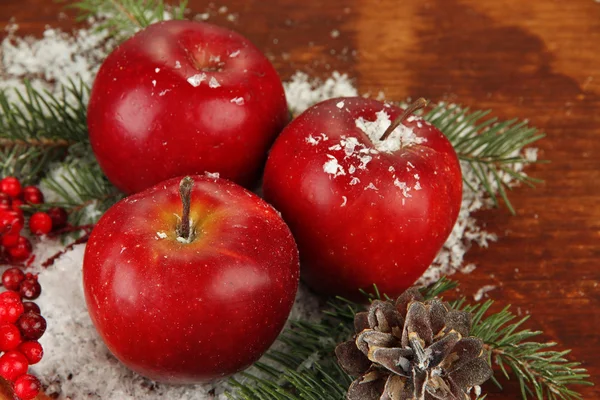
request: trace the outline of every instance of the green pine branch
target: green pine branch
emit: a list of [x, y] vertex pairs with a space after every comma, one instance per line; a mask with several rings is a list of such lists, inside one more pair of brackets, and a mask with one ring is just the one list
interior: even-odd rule
[[[591, 385], [586, 369], [580, 367], [580, 363], [570, 361], [564, 357], [569, 354], [570, 350], [564, 351], [549, 350], [557, 345], [552, 342], [545, 343], [533, 341], [533, 337], [540, 336], [543, 332], [519, 328], [529, 317], [517, 319], [515, 315], [510, 312], [510, 306], [505, 307], [502, 311], [484, 317], [494, 302], [490, 300], [474, 305], [464, 305], [465, 299], [455, 302], [453, 306], [472, 313], [473, 317], [472, 335], [480, 338], [484, 341], [489, 352], [489, 360], [492, 365], [497, 365], [504, 376], [509, 380], [512, 374], [518, 379], [523, 399], [534, 398], [540, 400], [554, 400], [558, 399], [569, 400], [582, 399], [581, 395], [569, 387], [573, 385]], [[494, 378], [495, 382], [501, 387], [498, 381]]]
[[516, 213], [508, 198], [507, 191], [512, 188], [503, 180], [505, 176], [532, 187], [541, 181], [530, 177], [520, 170], [517, 166], [533, 162], [524, 156], [523, 152], [525, 147], [543, 138], [545, 134], [540, 134], [536, 128], [529, 127], [527, 122], [514, 119], [507, 121], [501, 121], [495, 117], [489, 117], [490, 111], [475, 111], [456, 105], [441, 104], [424, 114], [424, 118], [443, 132], [453, 145], [460, 160], [470, 166], [475, 176], [475, 181], [464, 180], [465, 184], [475, 191], [477, 186], [484, 188], [497, 207], [499, 194], [511, 212]]
[[52, 162], [63, 159], [69, 154], [71, 147], [75, 153], [79, 153], [87, 144], [86, 104], [89, 91], [85, 83], [71, 81], [69, 85], [62, 88], [57, 96], [45, 91], [35, 90], [29, 82], [25, 81], [25, 92], [15, 89], [11, 101], [11, 92], [7, 90], [0, 91], [0, 163], [2, 176], [12, 175], [18, 177], [26, 184], [36, 182]]
[[42, 179], [42, 185], [54, 192], [58, 200], [36, 206], [39, 210], [57, 206], [67, 209], [69, 213], [69, 221], [75, 225], [95, 224], [102, 214], [123, 196], [107, 179], [94, 159], [73, 158], [59, 165], [59, 173], [51, 173]]
[[[353, 378], [349, 376], [338, 366], [333, 353], [336, 345], [354, 335], [353, 320], [356, 313], [364, 310], [364, 306], [345, 299], [339, 298], [330, 302], [324, 318], [319, 322], [295, 321], [281, 335], [278, 341], [285, 345], [283, 350], [272, 350], [250, 370], [241, 374], [242, 379], [230, 379], [232, 390], [226, 394], [231, 400], [344, 400], [346, 392]], [[507, 378], [514, 377], [520, 381], [523, 399], [581, 399], [580, 395], [572, 389], [572, 385], [589, 385], [587, 372], [579, 363], [566, 361], [567, 351], [559, 352], [547, 350], [555, 344], [530, 340], [541, 333], [519, 328], [527, 318], [514, 322], [515, 317], [507, 308], [497, 313], [486, 315], [494, 302], [488, 301], [471, 305], [465, 305], [465, 298], [450, 304], [453, 308], [467, 310], [473, 314], [472, 335], [481, 338], [489, 351], [489, 361], [491, 365], [497, 365], [500, 373]], [[456, 282], [443, 278], [436, 283], [421, 290], [426, 299], [436, 297], [457, 286]], [[376, 292], [368, 297], [369, 300], [387, 297]], [[484, 394], [477, 400], [484, 400]]]
[[175, 6], [168, 5], [162, 0], [81, 0], [73, 2], [66, 7], [77, 10], [78, 13], [77, 20], [82, 21], [92, 18], [99, 19], [99, 23], [94, 27], [98, 31], [107, 31], [110, 36], [118, 40], [124, 40], [140, 30], [155, 22], [162, 21], [166, 19], [175, 19], [179, 20], [183, 19], [188, 1], [184, 0]]

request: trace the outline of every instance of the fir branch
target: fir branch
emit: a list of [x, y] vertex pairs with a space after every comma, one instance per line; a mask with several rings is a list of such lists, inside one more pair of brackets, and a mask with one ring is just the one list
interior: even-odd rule
[[34, 89], [29, 82], [25, 81], [25, 91], [14, 90], [16, 100], [10, 100], [10, 91], [0, 91], [0, 163], [2, 176], [12, 175], [17, 177], [27, 184], [35, 182], [52, 162], [65, 158], [72, 147], [79, 149], [87, 147], [86, 104], [89, 91], [85, 83], [71, 81], [69, 85], [62, 88], [58, 95]]
[[[474, 305], [463, 305], [466, 300], [462, 299], [454, 303], [454, 307], [473, 313], [473, 322], [471, 334], [483, 340], [489, 352], [489, 360], [491, 365], [497, 365], [506, 378], [510, 379], [511, 373], [518, 379], [523, 399], [534, 398], [540, 400], [554, 400], [558, 399], [569, 400], [582, 399], [581, 395], [569, 387], [573, 385], [591, 385], [586, 369], [580, 367], [581, 363], [568, 361], [565, 357], [571, 350], [560, 351], [548, 350], [557, 345], [551, 341], [547, 343], [532, 341], [531, 339], [542, 334], [542, 331], [533, 331], [519, 328], [529, 317], [518, 319], [509, 311], [510, 305], [497, 313], [483, 317], [494, 303], [490, 300]], [[493, 380], [501, 387], [498, 380]]]
[[96, 31], [108, 31], [110, 36], [119, 40], [124, 40], [140, 30], [155, 22], [171, 19], [183, 20], [188, 0], [181, 1], [177, 6], [169, 6], [162, 0], [80, 0], [69, 4], [67, 8], [72, 8], [78, 11], [77, 21], [82, 21], [91, 18], [100, 18], [100, 22], [95, 27]]
[[499, 194], [511, 212], [516, 213], [508, 198], [507, 191], [512, 188], [506, 184], [508, 177], [530, 186], [541, 182], [528, 176], [521, 171], [522, 165], [534, 162], [526, 157], [523, 153], [525, 147], [543, 138], [545, 134], [540, 134], [536, 128], [529, 127], [525, 121], [519, 121], [515, 119], [507, 121], [499, 121], [497, 117], [488, 118], [490, 111], [475, 111], [456, 105], [440, 104], [424, 115], [424, 119], [431, 123], [443, 132], [453, 145], [461, 162], [469, 166], [475, 175], [475, 181], [465, 180], [465, 184], [474, 190], [475, 186], [484, 188], [497, 207]]
[[[333, 354], [336, 344], [346, 340], [354, 334], [353, 322], [355, 313], [364, 310], [364, 306], [339, 297], [330, 303], [324, 319], [319, 322], [295, 321], [280, 335], [279, 342], [285, 344], [285, 350], [270, 350], [263, 361], [256, 363], [253, 370], [242, 374], [243, 379], [230, 379], [232, 391], [226, 394], [231, 400], [299, 400], [304, 399], [343, 400], [352, 378], [339, 368]], [[468, 311], [473, 314], [471, 335], [481, 338], [489, 352], [489, 363], [497, 366], [506, 377], [514, 376], [521, 384], [523, 399], [576, 400], [582, 397], [569, 386], [580, 384], [589, 385], [587, 371], [577, 363], [566, 360], [567, 351], [560, 352], [547, 350], [555, 343], [542, 343], [529, 340], [541, 333], [519, 328], [527, 318], [514, 322], [515, 317], [507, 308], [497, 313], [486, 316], [493, 302], [489, 301], [467, 306], [464, 298], [451, 303], [451, 307]], [[439, 282], [421, 290], [426, 298], [432, 298], [456, 287], [457, 283], [443, 277]], [[369, 299], [382, 296], [372, 294]], [[477, 400], [482, 400], [487, 396], [481, 395]]]
[[72, 225], [94, 224], [105, 211], [123, 196], [108, 180], [102, 172], [99, 165], [92, 159], [87, 161], [81, 158], [75, 158], [61, 165], [58, 170], [49, 174], [42, 180], [42, 184], [55, 193], [58, 201], [46, 203], [37, 207], [44, 209], [57, 206], [66, 208], [69, 213], [69, 220]]
[[14, 89], [17, 100], [12, 102], [7, 91], [0, 91], [0, 146], [4, 147], [12, 145], [26, 145], [30, 147], [64, 147], [87, 140], [86, 111], [86, 103], [89, 92], [89, 88], [81, 81], [77, 82], [71, 81], [69, 85], [62, 87], [58, 97], [45, 90], [41, 91], [33, 88], [30, 82], [24, 80], [25, 92]]

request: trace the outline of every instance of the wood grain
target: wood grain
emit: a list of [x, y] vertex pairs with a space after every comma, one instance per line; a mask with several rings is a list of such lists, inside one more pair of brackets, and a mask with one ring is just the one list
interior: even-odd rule
[[[499, 241], [486, 249], [473, 248], [467, 259], [479, 267], [470, 275], [458, 275], [462, 293], [470, 296], [485, 284], [498, 285], [488, 295], [500, 304], [511, 304], [523, 314], [532, 313], [526, 327], [545, 330], [544, 339], [560, 342], [560, 348], [573, 348], [572, 357], [585, 363], [597, 385], [600, 367], [595, 355], [600, 353], [600, 299], [598, 262], [600, 253], [600, 4], [590, 0], [553, 1], [545, 0], [503, 0], [493, 1], [467, 0], [303, 0], [232, 0], [212, 5], [205, 1], [190, 1], [192, 12], [210, 12], [212, 22], [241, 31], [267, 53], [284, 79], [300, 69], [314, 76], [326, 77], [336, 70], [350, 74], [363, 93], [384, 91], [388, 99], [424, 96], [434, 100], [447, 100], [478, 108], [491, 108], [501, 118], [526, 118], [549, 135], [539, 144], [541, 157], [552, 163], [531, 168], [530, 174], [546, 181], [536, 189], [518, 188], [510, 194], [519, 216], [513, 217], [504, 208], [480, 213], [479, 217], [489, 230], [499, 234]], [[1, 0], [0, 25], [15, 17], [23, 33], [39, 35], [47, 24], [69, 28], [71, 22], [58, 17], [60, 7], [47, 0]], [[501, 393], [491, 385], [489, 399], [519, 398], [514, 381]], [[600, 398], [600, 387], [581, 388], [584, 399]], [[233, 23], [225, 17], [231, 13], [240, 15]], [[225, 15], [217, 12], [221, 5], [229, 7]], [[340, 31], [339, 37], [333, 37], [332, 30]]]

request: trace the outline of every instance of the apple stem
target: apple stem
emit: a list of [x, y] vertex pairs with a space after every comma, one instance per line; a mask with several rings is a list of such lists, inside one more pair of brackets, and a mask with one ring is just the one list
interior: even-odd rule
[[191, 241], [192, 233], [190, 229], [190, 219], [189, 215], [190, 213], [191, 193], [194, 183], [193, 179], [187, 175], [181, 180], [179, 190], [183, 208], [182, 212], [181, 223], [179, 230], [179, 236], [188, 242]]
[[405, 110], [402, 115], [401, 115], [393, 121], [380, 138], [380, 142], [386, 140], [395, 129], [401, 124], [402, 124], [407, 117], [414, 112], [427, 106], [429, 101], [423, 98], [419, 98], [413, 103], [408, 106]]

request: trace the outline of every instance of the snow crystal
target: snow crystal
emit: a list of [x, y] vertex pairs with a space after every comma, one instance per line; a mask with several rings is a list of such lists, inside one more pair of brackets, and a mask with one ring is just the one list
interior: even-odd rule
[[323, 171], [335, 177], [342, 175], [346, 175], [346, 174], [343, 168], [338, 162], [338, 161], [334, 156], [327, 154], [328, 159], [329, 160], [324, 163], [323, 167]]
[[159, 232], [156, 232], [156, 235], [157, 239], [164, 239], [168, 237], [168, 236], [165, 232], [161, 231], [157, 231]]
[[493, 285], [485, 285], [478, 290], [473, 297], [475, 301], [480, 301], [486, 293], [487, 293], [497, 288], [497, 286]]
[[355, 120], [356, 126], [364, 132], [373, 143], [378, 151], [390, 153], [405, 147], [426, 142], [425, 138], [418, 137], [411, 128], [401, 124], [397, 127], [392, 132], [385, 140], [381, 141], [380, 138], [392, 122], [385, 109], [377, 112], [375, 121], [369, 121], [361, 117]]
[[341, 109], [343, 108], [345, 104], [344, 101], [341, 101], [337, 103], [336, 106]]
[[217, 88], [221, 86], [220, 84], [215, 77], [211, 77], [209, 81], [209, 87], [212, 88]]
[[397, 179], [395, 179], [394, 182], [394, 186], [396, 186], [402, 190], [402, 194], [405, 198], [409, 198], [413, 196], [409, 193], [411, 189], [406, 183], [407, 182], [402, 182]]
[[347, 198], [346, 196], [342, 196], [342, 200], [343, 200], [342, 204], [339, 206], [344, 207], [347, 203]]
[[187, 79], [187, 82], [191, 84], [192, 86], [196, 87], [200, 86], [201, 82], [205, 80], [206, 80], [206, 74], [204, 73], [200, 73], [192, 76]]
[[180, 69], [182, 67], [180, 61], [177, 60], [175, 63], [175, 67], [173, 68], [177, 69]]
[[205, 175], [210, 178], [216, 179], [220, 177], [220, 173], [218, 172], [205, 172]]
[[284, 82], [284, 86], [287, 100], [291, 112], [295, 115], [300, 113], [309, 107], [321, 101], [336, 97], [349, 97], [358, 96], [358, 92], [347, 75], [334, 72], [331, 77], [322, 82], [317, 80], [311, 79], [306, 73], [300, 72], [295, 73], [289, 82]]
[[231, 98], [230, 102], [239, 105], [244, 105], [245, 102], [243, 97], [237, 97], [232, 99]]

